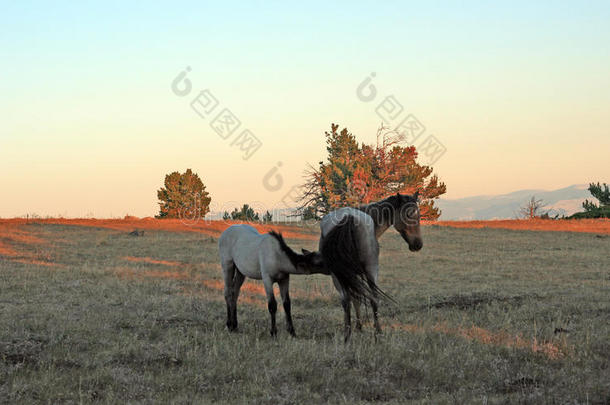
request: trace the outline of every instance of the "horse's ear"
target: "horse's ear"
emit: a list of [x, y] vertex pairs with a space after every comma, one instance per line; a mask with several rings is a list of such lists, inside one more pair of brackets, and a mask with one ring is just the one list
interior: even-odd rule
[[417, 201], [418, 201], [419, 194], [419, 190], [418, 190], [413, 194], [413, 198]]
[[311, 254], [312, 252], [308, 250], [304, 249], [302, 249], [302, 253], [305, 255]]

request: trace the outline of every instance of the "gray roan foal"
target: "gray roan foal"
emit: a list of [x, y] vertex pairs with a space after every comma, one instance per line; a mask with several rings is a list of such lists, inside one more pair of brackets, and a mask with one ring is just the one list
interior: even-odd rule
[[246, 277], [263, 281], [268, 303], [268, 309], [271, 316], [271, 336], [277, 335], [276, 322], [277, 303], [273, 291], [273, 283], [278, 282], [286, 319], [288, 332], [295, 337], [295, 332], [291, 316], [291, 308], [289, 294], [289, 274], [308, 274], [324, 272], [321, 253], [302, 250], [303, 254], [296, 253], [286, 244], [281, 234], [272, 231], [267, 234], [260, 234], [254, 227], [244, 224], [231, 226], [224, 231], [219, 239], [219, 249], [225, 287], [224, 291], [227, 308], [227, 326], [230, 331], [235, 331], [238, 325], [237, 320], [237, 301], [240, 289]]
[[380, 201], [354, 208], [348, 207], [337, 209], [324, 216], [321, 221], [320, 249], [325, 265], [333, 278], [333, 283], [341, 295], [341, 300], [344, 311], [344, 334], [346, 343], [351, 335], [351, 323], [350, 304], [353, 299], [356, 312], [356, 329], [361, 329], [360, 303], [369, 301], [372, 309], [376, 333], [380, 333], [381, 329], [378, 318], [378, 302], [379, 296], [389, 297], [378, 288], [377, 283], [379, 267], [379, 249], [378, 238], [392, 225], [407, 243], [411, 251], [419, 251], [423, 246], [420, 230], [420, 215], [418, 207], [418, 192], [413, 195], [396, 194]]

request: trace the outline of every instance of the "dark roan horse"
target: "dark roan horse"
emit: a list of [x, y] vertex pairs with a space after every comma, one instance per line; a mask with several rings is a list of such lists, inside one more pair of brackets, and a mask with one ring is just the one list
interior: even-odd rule
[[348, 207], [337, 209], [324, 216], [320, 224], [321, 230], [320, 249], [326, 269], [332, 276], [334, 284], [341, 296], [341, 301], [344, 312], [344, 336], [346, 343], [351, 335], [351, 302], [353, 301], [356, 314], [356, 329], [361, 329], [360, 304], [370, 302], [373, 314], [374, 325], [376, 333], [381, 333], [381, 328], [378, 318], [378, 303], [381, 296], [392, 299], [377, 287], [379, 267], [379, 249], [378, 238], [392, 225], [407, 243], [411, 251], [419, 251], [423, 246], [420, 230], [420, 215], [418, 205], [418, 192], [413, 195], [396, 194], [380, 201], [354, 208]]

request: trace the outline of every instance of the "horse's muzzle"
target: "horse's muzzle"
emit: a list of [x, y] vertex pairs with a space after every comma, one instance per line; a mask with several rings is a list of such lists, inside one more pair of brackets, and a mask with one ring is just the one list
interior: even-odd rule
[[405, 241], [408, 245], [410, 251], [418, 251], [422, 249], [423, 245], [423, 241], [422, 241], [421, 237], [417, 236], [413, 237], [409, 237], [407, 233], [403, 231], [404, 232], [399, 232], [401, 236]]
[[418, 251], [422, 249], [423, 245], [423, 243], [421, 239], [416, 239], [416, 240], [409, 244], [409, 250], [412, 251]]

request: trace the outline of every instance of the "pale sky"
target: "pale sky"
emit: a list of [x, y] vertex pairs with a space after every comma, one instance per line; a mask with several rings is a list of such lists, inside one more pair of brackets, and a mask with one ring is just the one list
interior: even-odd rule
[[[158, 212], [156, 194], [166, 173], [191, 168], [200, 175], [213, 200], [213, 209], [224, 211], [244, 202], [270, 208], [278, 206], [291, 187], [300, 183], [308, 162], [315, 163], [325, 158], [324, 132], [333, 121], [349, 128], [360, 141], [373, 142], [381, 120], [375, 109], [390, 94], [404, 107], [404, 115], [413, 114], [427, 128], [415, 145], [434, 135], [447, 150], [432, 166], [448, 187], [447, 198], [505, 193], [520, 189], [554, 189], [576, 184], [610, 180], [610, 4], [605, 2], [512, 2], [501, 5], [484, 2], [391, 2], [298, 3], [155, 2], [129, 6], [120, 2], [21, 2], [3, 3], [0, 18], [0, 181], [2, 218], [27, 214], [104, 217], [125, 215], [152, 216]], [[225, 141], [209, 125], [223, 108], [231, 109], [242, 125]], [[247, 161], [233, 142], [243, 129], [249, 129], [263, 144]], [[202, 118], [189, 105], [206, 88], [219, 103], [209, 116]], [[188, 66], [192, 91], [182, 98], [171, 92], [172, 80]], [[373, 71], [377, 97], [369, 102], [360, 101], [355, 90]], [[274, 191], [263, 186], [263, 178], [279, 161], [282, 184]]]

